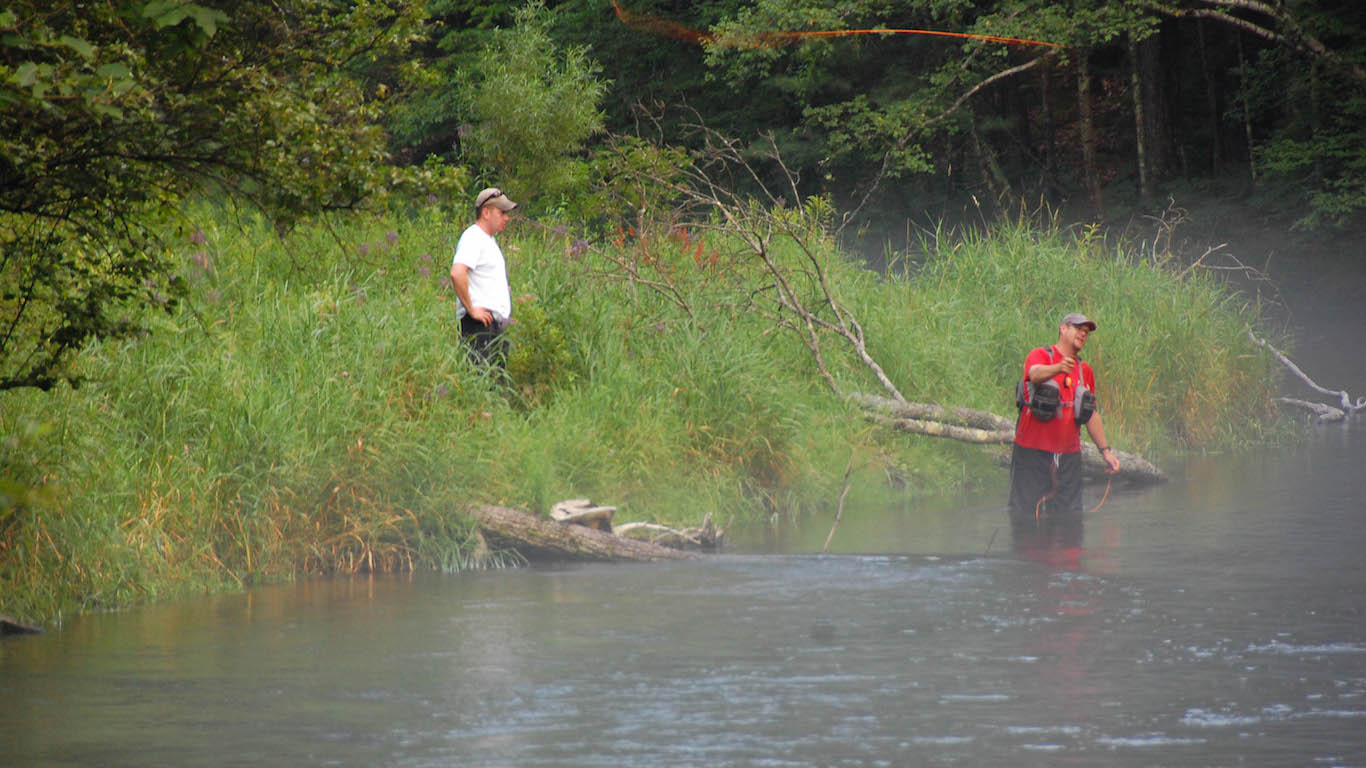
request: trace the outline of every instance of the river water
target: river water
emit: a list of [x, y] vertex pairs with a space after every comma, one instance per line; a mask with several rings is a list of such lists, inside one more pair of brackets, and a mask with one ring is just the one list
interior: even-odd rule
[[683, 564], [566, 566], [464, 574], [329, 579], [78, 618], [44, 635], [0, 641], [0, 761], [5, 766], [634, 766], [1131, 765], [1366, 766], [1366, 505], [1365, 440], [1359, 425], [1322, 429], [1307, 445], [1252, 454], [1192, 459], [1164, 487], [1111, 493], [1078, 531], [1011, 531], [993, 494], [889, 510], [846, 510], [827, 555], [819, 554], [832, 521], [812, 520], [782, 536], [759, 530], [737, 538], [728, 554]]

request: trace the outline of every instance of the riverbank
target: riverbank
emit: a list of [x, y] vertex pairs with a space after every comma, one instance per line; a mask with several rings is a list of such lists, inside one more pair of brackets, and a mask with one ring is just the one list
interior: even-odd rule
[[[95, 345], [81, 357], [82, 387], [5, 394], [3, 468], [14, 489], [0, 521], [0, 612], [35, 621], [192, 593], [338, 571], [481, 567], [500, 563], [460, 513], [474, 503], [543, 511], [560, 498], [590, 497], [618, 506], [620, 519], [691, 525], [705, 517], [742, 522], [803, 515], [835, 505], [848, 467], [852, 477], [847, 506], [876, 505], [999, 481], [1001, 470], [977, 447], [884, 431], [867, 423], [855, 405], [832, 395], [804, 344], [746, 303], [762, 286], [745, 251], [716, 233], [633, 230], [591, 245], [560, 229], [523, 221], [504, 237], [516, 304], [507, 381], [469, 365], [453, 333], [455, 304], [445, 280], [451, 245], [465, 223], [434, 207], [409, 215], [341, 220], [278, 238], [265, 222], [243, 214], [201, 208], [179, 236], [186, 296], [138, 342]], [[869, 352], [903, 391], [918, 400], [1013, 414], [1012, 383], [1025, 350], [1053, 341], [1060, 313], [1079, 308], [1101, 323], [1088, 346], [1112, 443], [1147, 455], [1265, 440], [1277, 419], [1268, 402], [1280, 374], [1243, 332], [1258, 323], [1258, 307], [1234, 298], [1204, 272], [1172, 269], [1161, 253], [1133, 251], [1029, 223], [1003, 222], [990, 233], [928, 243], [932, 258], [911, 277], [874, 274], [824, 241], [819, 255], [831, 285], [863, 326]], [[878, 384], [859, 361], [828, 344], [823, 361], [841, 389], [875, 391]]]

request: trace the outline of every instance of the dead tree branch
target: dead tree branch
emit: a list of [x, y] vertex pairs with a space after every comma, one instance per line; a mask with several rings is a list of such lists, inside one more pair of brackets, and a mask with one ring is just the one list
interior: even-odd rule
[[[832, 212], [799, 196], [797, 174], [785, 164], [771, 135], [762, 157], [771, 162], [785, 194], [776, 194], [740, 143], [697, 122], [689, 126], [698, 134], [702, 148], [694, 152], [694, 161], [681, 179], [667, 178], [642, 171], [648, 182], [668, 189], [683, 205], [676, 213], [695, 228], [717, 230], [743, 243], [744, 258], [764, 275], [748, 293], [754, 308], [775, 322], [773, 327], [794, 332], [810, 351], [825, 382], [838, 394], [838, 386], [826, 365], [822, 343], [826, 337], [837, 338], [873, 374], [887, 394], [900, 402], [906, 399], [867, 348], [865, 332], [854, 313], [842, 302], [829, 277], [826, 261], [832, 249], [827, 221]], [[739, 176], [753, 192], [746, 194], [720, 182], [721, 177]], [[800, 255], [795, 261], [790, 254], [792, 247]]]
[[[1248, 330], [1248, 337], [1256, 344], [1266, 349], [1301, 381], [1315, 391], [1325, 395], [1337, 397], [1343, 411], [1354, 415], [1358, 410], [1366, 409], [1366, 397], [1359, 398], [1354, 402], [1349, 394], [1344, 390], [1331, 390], [1323, 387], [1316, 383], [1286, 356], [1266, 341], [1255, 336], [1252, 331]], [[1295, 401], [1287, 404], [1295, 404], [1302, 401]]]
[[824, 553], [829, 551], [829, 548], [841, 519], [846, 497], [850, 489], [850, 478], [854, 467], [852, 453], [844, 473], [841, 489], [838, 499], [835, 518], [824, 544], [822, 551]]

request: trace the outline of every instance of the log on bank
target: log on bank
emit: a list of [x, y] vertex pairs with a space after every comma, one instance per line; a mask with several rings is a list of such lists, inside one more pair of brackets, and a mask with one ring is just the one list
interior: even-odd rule
[[514, 550], [528, 559], [571, 560], [646, 561], [695, 559], [696, 554], [575, 524], [550, 520], [519, 510], [496, 506], [481, 506], [473, 509], [471, 513], [485, 539], [492, 546]]

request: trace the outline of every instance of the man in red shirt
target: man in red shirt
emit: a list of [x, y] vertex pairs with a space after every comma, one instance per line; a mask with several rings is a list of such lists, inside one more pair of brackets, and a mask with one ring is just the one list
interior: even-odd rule
[[[1080, 515], [1082, 487], [1080, 425], [1074, 417], [1074, 401], [1081, 396], [1080, 387], [1095, 391], [1094, 374], [1090, 366], [1079, 359], [1079, 354], [1096, 324], [1081, 313], [1070, 313], [1060, 323], [1058, 340], [1053, 346], [1031, 350], [1024, 364], [1024, 380], [1037, 388], [1051, 381], [1057, 386], [1058, 404], [1056, 415], [1037, 414], [1027, 405], [1021, 411], [1016, 429], [1011, 464], [1010, 514], [1014, 520], [1024, 517], [1037, 518], [1043, 515]], [[1107, 444], [1101, 414], [1096, 410], [1085, 423], [1088, 432], [1113, 473], [1120, 469], [1119, 462]]]

